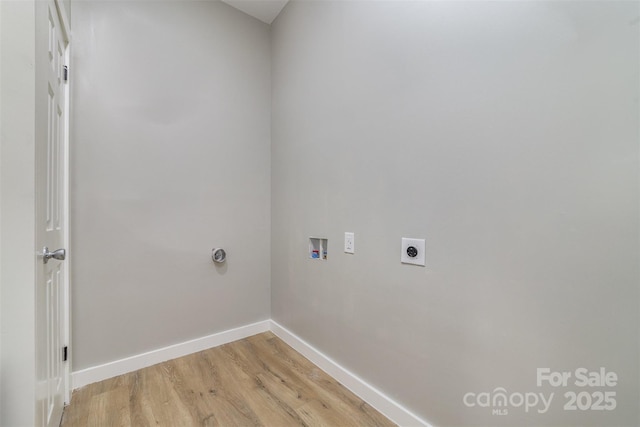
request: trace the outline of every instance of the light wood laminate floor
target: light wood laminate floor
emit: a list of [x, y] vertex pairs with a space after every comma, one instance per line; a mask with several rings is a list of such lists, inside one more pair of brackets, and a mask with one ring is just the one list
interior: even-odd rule
[[74, 391], [71, 403], [64, 411], [62, 427], [133, 426], [165, 426], [169, 427], [194, 426], [263, 426], [274, 427], [297, 426], [389, 426], [395, 425], [270, 332], [251, 337], [90, 385]]

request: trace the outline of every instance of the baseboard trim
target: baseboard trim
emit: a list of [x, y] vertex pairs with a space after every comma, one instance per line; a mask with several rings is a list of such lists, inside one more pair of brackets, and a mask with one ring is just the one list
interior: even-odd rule
[[299, 337], [271, 319], [270, 324], [270, 330], [277, 336], [355, 394], [399, 426], [409, 426], [432, 427], [431, 425], [383, 393], [340, 365]]
[[271, 331], [281, 339], [343, 385], [399, 426], [407, 426], [432, 427], [431, 425], [383, 393], [340, 365], [307, 342], [273, 320], [262, 321], [170, 346], [74, 372], [71, 374], [72, 389], [77, 389], [93, 383], [101, 381], [180, 357], [238, 340], [267, 331]]
[[97, 366], [73, 372], [71, 376], [72, 386], [74, 390], [81, 387], [163, 362], [238, 340], [270, 330], [270, 319], [251, 324], [214, 334], [173, 345]]

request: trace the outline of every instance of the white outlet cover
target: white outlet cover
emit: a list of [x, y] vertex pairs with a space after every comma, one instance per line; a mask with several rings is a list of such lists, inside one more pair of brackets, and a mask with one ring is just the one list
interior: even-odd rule
[[344, 235], [344, 252], [347, 253], [354, 254], [355, 248], [355, 237], [353, 232], [345, 232]]
[[425, 239], [402, 238], [401, 261], [402, 263], [423, 266], [425, 266]]

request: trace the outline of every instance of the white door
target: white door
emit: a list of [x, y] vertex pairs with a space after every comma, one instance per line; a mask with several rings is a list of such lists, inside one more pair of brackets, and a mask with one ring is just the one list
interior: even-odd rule
[[68, 377], [68, 370], [64, 355], [68, 339], [68, 294], [67, 265], [65, 249], [67, 245], [67, 187], [68, 116], [66, 72], [68, 44], [67, 29], [63, 26], [56, 0], [35, 1], [42, 19], [38, 21], [38, 25], [43, 25], [46, 6], [46, 28], [37, 27], [44, 41], [45, 36], [49, 45], [37, 51], [37, 66], [42, 67], [41, 81], [36, 84], [37, 107], [41, 112], [36, 133], [36, 244], [42, 256], [37, 259], [36, 272], [36, 426], [59, 426], [66, 397]]

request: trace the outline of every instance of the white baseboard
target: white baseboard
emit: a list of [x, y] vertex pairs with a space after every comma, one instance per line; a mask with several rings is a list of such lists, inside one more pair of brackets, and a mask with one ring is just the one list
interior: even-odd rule
[[169, 360], [184, 356], [241, 339], [270, 330], [270, 319], [203, 337], [185, 342], [158, 349], [101, 365], [73, 372], [71, 376], [73, 390], [87, 385], [157, 364]]
[[299, 337], [271, 319], [270, 324], [270, 330], [277, 336], [355, 394], [399, 426], [409, 426], [432, 427], [431, 425], [374, 387], [367, 383], [351, 372], [343, 367]]
[[255, 323], [144, 353], [108, 363], [74, 372], [71, 376], [73, 390], [87, 385], [180, 357], [238, 340], [267, 331], [271, 331], [277, 336], [370, 405], [400, 426], [409, 426], [432, 427], [431, 425], [386, 395], [334, 361], [305, 341], [273, 320], [267, 320]]

